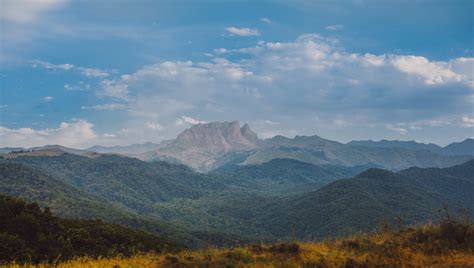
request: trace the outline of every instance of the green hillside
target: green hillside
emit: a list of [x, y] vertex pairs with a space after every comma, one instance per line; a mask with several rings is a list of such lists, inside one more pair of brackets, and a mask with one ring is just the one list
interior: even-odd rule
[[40, 169], [83, 191], [103, 198], [112, 203], [143, 213], [150, 213], [152, 204], [176, 198], [197, 198], [212, 190], [224, 189], [224, 185], [217, 178], [197, 173], [182, 165], [171, 164], [164, 162], [145, 162], [137, 159], [112, 155], [103, 155], [95, 158], [91, 158], [69, 154], [63, 154], [58, 156], [44, 157], [19, 157], [9, 160]]
[[338, 180], [312, 192], [285, 197], [270, 204], [260, 207], [259, 218], [254, 220], [261, 223], [261, 228], [268, 230], [277, 237], [290, 236], [293, 230], [298, 238], [309, 239], [351, 234], [360, 231], [370, 231], [383, 221], [394, 224], [400, 221], [406, 223], [413, 223], [438, 220], [439, 210], [446, 205], [451, 209], [455, 211], [462, 209], [471, 215], [474, 215], [474, 161], [470, 161], [464, 164], [444, 169], [434, 168], [425, 169], [413, 168], [396, 173], [379, 169], [370, 169], [353, 178]]
[[137, 212], [119, 203], [113, 203], [99, 195], [87, 192], [71, 185], [60, 178], [53, 176], [38, 168], [27, 166], [23, 164], [2, 161], [0, 164], [0, 193], [7, 194], [11, 196], [20, 197], [30, 202], [36, 202], [43, 207], [49, 207], [53, 213], [61, 217], [76, 219], [99, 219], [107, 222], [121, 224], [134, 228], [146, 230], [192, 246], [200, 244], [199, 239], [193, 236], [187, 231], [178, 226], [170, 224]]
[[437, 220], [438, 210], [446, 204], [453, 209], [464, 208], [470, 213], [474, 212], [473, 161], [449, 168], [412, 168], [395, 173], [390, 171], [373, 168], [351, 177], [365, 167], [320, 166], [288, 159], [278, 159], [259, 165], [228, 165], [208, 174], [197, 173], [184, 166], [160, 162], [145, 162], [132, 158], [108, 155], [91, 158], [67, 154], [54, 156], [25, 156], [4, 160], [0, 164], [0, 191], [48, 206], [59, 215], [70, 218], [96, 218], [150, 231], [182, 242], [191, 246], [201, 246], [207, 244], [229, 245], [251, 241], [271, 241], [294, 237], [311, 240], [350, 234], [361, 231], [370, 231], [383, 221], [396, 224], [398, 218], [407, 223], [425, 222], [431, 220]]
[[368, 168], [367, 166], [348, 167], [331, 165], [316, 165], [291, 159], [275, 159], [259, 165], [225, 165], [213, 171], [212, 173], [223, 175], [227, 184], [245, 187], [265, 192], [278, 191], [287, 191], [296, 187], [310, 185], [313, 190], [321, 187], [328, 183], [340, 178], [351, 177]]
[[0, 195], [0, 262], [9, 262], [14, 260], [18, 262], [29, 261], [33, 262], [66, 260], [77, 256], [103, 257], [121, 255], [128, 256], [140, 252], [153, 251], [157, 252], [173, 250], [181, 248], [175, 244], [158, 236], [124, 227], [95, 220], [75, 220], [59, 218], [53, 215], [49, 209], [41, 209], [37, 203], [27, 203], [21, 199]]
[[37, 202], [42, 205], [46, 205], [61, 216], [68, 217], [94, 218], [99, 217], [103, 217], [113, 220], [133, 216], [133, 212], [117, 205], [110, 204], [104, 199], [87, 193], [74, 187], [42, 170], [29, 167], [22, 164], [14, 163], [0, 162], [0, 192], [15, 196], [21, 197], [28, 200]]

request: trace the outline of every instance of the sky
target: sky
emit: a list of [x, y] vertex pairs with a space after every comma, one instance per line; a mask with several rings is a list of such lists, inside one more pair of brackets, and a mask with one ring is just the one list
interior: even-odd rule
[[474, 136], [474, 1], [407, 1], [346, 0], [342, 1], [214, 1], [88, 0], [82, 1], [60, 0], [0, 0], [0, 147], [27, 147], [57, 144], [83, 149], [96, 144], [115, 145], [160, 141], [173, 138], [183, 130], [197, 123], [238, 120], [249, 125], [262, 139], [274, 136], [316, 135], [336, 141], [394, 139], [436, 143], [442, 145]]

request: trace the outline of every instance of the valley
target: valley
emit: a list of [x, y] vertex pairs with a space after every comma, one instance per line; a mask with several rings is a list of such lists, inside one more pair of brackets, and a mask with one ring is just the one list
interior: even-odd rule
[[[415, 224], [440, 221], [439, 210], [447, 206], [453, 211], [463, 211], [469, 215], [474, 215], [474, 161], [471, 155], [438, 154], [424, 149], [380, 146], [352, 145], [333, 142], [316, 136], [288, 138], [282, 136], [260, 141], [247, 124], [241, 129], [238, 122], [224, 122], [193, 126], [158, 149], [153, 144], [133, 145], [128, 153], [126, 146], [110, 148], [100, 147], [100, 152], [72, 149], [59, 146], [48, 146], [44, 148], [20, 149], [4, 154], [0, 163], [0, 192], [48, 207], [58, 216], [75, 219], [97, 219], [150, 232], [188, 247], [197, 248], [207, 245], [230, 246], [260, 241], [272, 242], [284, 240], [316, 241], [372, 231], [383, 222], [393, 226], [400, 223]], [[152, 146], [152, 154], [161, 156], [144, 161], [139, 159], [136, 151]], [[191, 163], [185, 159], [189, 156], [198, 161]], [[163, 148], [168, 158], [162, 159]]]

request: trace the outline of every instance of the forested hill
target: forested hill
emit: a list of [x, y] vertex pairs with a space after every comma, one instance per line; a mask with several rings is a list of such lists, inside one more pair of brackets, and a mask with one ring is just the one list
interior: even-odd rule
[[64, 153], [52, 156], [19, 156], [15, 158], [0, 160], [0, 191], [6, 194], [25, 198], [29, 201], [37, 201], [43, 206], [48, 206], [58, 215], [73, 218], [96, 218], [154, 232], [164, 237], [177, 240], [191, 246], [201, 246], [207, 244], [232, 244], [244, 241], [260, 240], [271, 241], [296, 237], [300, 239], [321, 239], [372, 230], [384, 220], [394, 224], [397, 217], [408, 223], [421, 223], [436, 219], [438, 210], [446, 204], [455, 211], [462, 207], [474, 216], [474, 161], [447, 168], [411, 168], [398, 172], [372, 168], [355, 175], [366, 167], [347, 167], [311, 164], [289, 159], [276, 159], [260, 165], [228, 165], [208, 174], [198, 173], [185, 166], [161, 162], [145, 162], [137, 159], [112, 155], [100, 155], [93, 158]]
[[134, 210], [145, 212], [151, 209], [150, 204], [177, 198], [197, 198], [201, 196], [207, 191], [222, 189], [224, 185], [219, 179], [212, 176], [197, 173], [183, 165], [172, 164], [165, 162], [146, 162], [133, 158], [111, 155], [102, 155], [95, 158], [91, 158], [70, 154], [62, 154], [57, 156], [35, 157], [26, 156], [15, 158], [7, 161], [22, 164], [40, 169], [83, 191], [102, 197], [114, 203], [120, 204]]
[[211, 172], [211, 174], [218, 174], [222, 176], [226, 183], [243, 187], [249, 187], [257, 190], [269, 192], [280, 190], [281, 191], [286, 191], [304, 186], [309, 186], [313, 189], [319, 188], [337, 179], [351, 177], [368, 168], [368, 166], [358, 166], [350, 167], [331, 165], [317, 165], [292, 159], [275, 159], [259, 165], [225, 165]]
[[0, 195], [0, 263], [14, 261], [21, 263], [27, 260], [34, 263], [44, 261], [59, 261], [81, 256], [100, 257], [105, 257], [121, 255], [128, 256], [141, 252], [147, 252], [151, 251], [158, 252], [176, 250], [182, 247], [155, 235], [96, 220], [75, 220], [58, 218], [51, 213], [49, 209], [41, 209], [37, 203], [27, 203], [21, 199]]
[[383, 221], [393, 224], [397, 224], [397, 219], [407, 224], [439, 220], [439, 210], [446, 206], [455, 213], [461, 210], [469, 215], [474, 215], [474, 160], [463, 164], [447, 168], [412, 168], [396, 173], [380, 169], [370, 169], [352, 178], [338, 180], [327, 185], [318, 190], [283, 198], [273, 203], [261, 207], [257, 215], [261, 215], [256, 221], [260, 222], [262, 227], [277, 236], [289, 235], [292, 227], [298, 237], [308, 239], [351, 234], [355, 232], [372, 230]]

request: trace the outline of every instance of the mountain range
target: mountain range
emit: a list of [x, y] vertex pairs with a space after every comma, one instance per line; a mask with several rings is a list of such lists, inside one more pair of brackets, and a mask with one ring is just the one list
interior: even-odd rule
[[166, 140], [158, 144], [149, 143], [107, 147], [103, 146], [95, 146], [82, 150], [68, 148], [58, 145], [51, 145], [29, 149], [17, 148], [1, 148], [1, 152], [28, 150], [27, 154], [36, 154], [30, 151], [41, 151], [50, 153], [59, 153], [64, 152], [92, 157], [94, 153], [105, 154], [119, 154], [137, 158], [146, 161], [164, 161], [186, 165], [200, 172], [207, 172], [228, 165], [248, 165], [265, 163], [275, 159], [292, 159], [318, 165], [365, 166], [380, 167], [396, 171], [414, 166], [423, 167], [446, 167], [465, 162], [474, 157], [474, 139], [467, 139], [461, 142], [456, 142], [443, 147], [433, 144], [426, 144], [413, 141], [353, 141], [346, 144], [326, 139], [315, 135], [311, 136], [296, 136], [292, 138], [277, 136], [267, 139], [259, 139], [256, 133], [252, 131], [249, 125], [245, 123], [241, 128], [238, 121], [230, 122], [216, 122], [194, 125], [180, 133], [175, 140]]
[[371, 141], [373, 140], [352, 141], [348, 143], [350, 145], [368, 147], [391, 148], [403, 148], [413, 150], [423, 150], [430, 151], [434, 153], [449, 155], [474, 155], [474, 139], [468, 138], [461, 142], [455, 142], [443, 147], [437, 145], [432, 143], [427, 144], [423, 143], [419, 143], [415, 141], [405, 141], [389, 140]]
[[[325, 139], [318, 136], [298, 136], [291, 138], [280, 136], [262, 140], [251, 130], [248, 123], [241, 127], [238, 121], [230, 122], [217, 122], [193, 125], [178, 135], [176, 139], [159, 145], [149, 151], [140, 153], [135, 150], [123, 150], [119, 152], [146, 161], [162, 160], [187, 165], [199, 171], [209, 171], [228, 164], [239, 164], [243, 165], [264, 163], [279, 158], [293, 159], [319, 165], [324, 164], [350, 166], [370, 165], [376, 167], [381, 167], [393, 170], [399, 170], [413, 166], [424, 167], [445, 167], [465, 162], [474, 156], [473, 139], [467, 139], [463, 142], [451, 144], [443, 148], [433, 144], [423, 144], [414, 142], [394, 141], [382, 141], [378, 142], [366, 141], [355, 141], [345, 144]], [[107, 150], [103, 147], [96, 152], [118, 153], [114, 146]]]
[[439, 209], [446, 205], [454, 211], [462, 209], [469, 215], [474, 215], [474, 157], [470, 150], [472, 139], [442, 147], [431, 144], [397, 141], [361, 141], [345, 144], [315, 136], [297, 136], [293, 138], [279, 136], [260, 140], [247, 124], [241, 127], [238, 121], [194, 125], [184, 131], [175, 139], [156, 144], [152, 143], [110, 147], [95, 146], [85, 150], [74, 149], [56, 145], [33, 148], [3, 148], [0, 160], [0, 192], [48, 207], [58, 216], [77, 219], [98, 219], [148, 231], [170, 240], [193, 247], [209, 244], [226, 245], [251, 241], [272, 241], [294, 237], [307, 240], [322, 239], [372, 230], [383, 221], [393, 225], [402, 221], [408, 224], [437, 220]]
[[86, 151], [91, 151], [99, 153], [120, 154], [130, 156], [137, 155], [164, 147], [172, 140], [164, 140], [158, 144], [156, 143], [148, 142], [141, 144], [134, 144], [123, 146], [113, 146], [109, 147], [96, 145], [88, 148], [87, 147]]
[[437, 219], [437, 211], [446, 204], [455, 211], [464, 207], [470, 215], [474, 215], [474, 177], [474, 160], [450, 168], [411, 168], [396, 172], [376, 168], [354, 167], [315, 165], [291, 159], [276, 159], [259, 165], [231, 165], [217, 169], [208, 174], [198, 173], [185, 166], [163, 162], [146, 162], [133, 158], [114, 155], [100, 155], [95, 158], [64, 153], [52, 156], [21, 156], [0, 160], [0, 192], [33, 201], [49, 207], [58, 215], [70, 218], [98, 218], [103, 220], [149, 231], [191, 246], [199, 246], [206, 243], [225, 244], [245, 241], [285, 239], [295, 235], [300, 239], [319, 239], [371, 230], [384, 220], [394, 224], [394, 219], [399, 217], [408, 224]]

